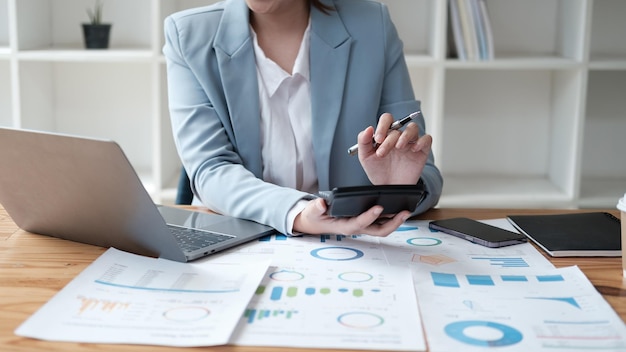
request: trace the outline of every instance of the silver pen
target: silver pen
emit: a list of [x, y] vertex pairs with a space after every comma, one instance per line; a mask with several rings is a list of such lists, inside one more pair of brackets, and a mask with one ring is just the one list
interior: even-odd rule
[[[402, 127], [421, 114], [421, 111], [416, 111], [403, 118], [399, 120], [394, 121], [390, 126], [389, 130], [398, 130]], [[356, 155], [358, 151], [358, 143], [348, 149], [348, 154], [351, 155]], [[375, 141], [374, 144], [376, 145]]]

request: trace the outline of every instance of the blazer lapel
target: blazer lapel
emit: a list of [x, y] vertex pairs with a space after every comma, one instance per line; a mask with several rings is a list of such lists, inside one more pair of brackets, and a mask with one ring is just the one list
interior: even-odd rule
[[[231, 120], [231, 127], [235, 139], [234, 144], [244, 163], [257, 177], [262, 178], [262, 162], [260, 146], [260, 124], [258, 86], [253, 44], [249, 32], [249, 11], [244, 0], [227, 1], [222, 21], [215, 38], [215, 48], [226, 102]], [[313, 145], [320, 189], [328, 189], [329, 183], [330, 154], [335, 130], [341, 109], [342, 99], [349, 58], [351, 39], [336, 11], [325, 14], [312, 7], [311, 16], [310, 61], [312, 112], [312, 132], [315, 137]]]
[[319, 190], [329, 190], [329, 182], [330, 156], [336, 127], [341, 109], [343, 92], [348, 66], [351, 43], [351, 38], [335, 10], [325, 14], [312, 7], [311, 17], [310, 60], [312, 112], [312, 128], [315, 158], [318, 176]]
[[214, 45], [220, 73], [223, 84], [224, 97], [232, 125], [226, 128], [231, 128], [235, 139], [233, 143], [243, 161], [244, 165], [258, 177], [262, 179], [262, 161], [260, 143], [260, 111], [256, 65], [253, 45], [249, 31], [249, 10], [244, 0], [235, 0], [226, 3], [222, 20], [216, 35]]

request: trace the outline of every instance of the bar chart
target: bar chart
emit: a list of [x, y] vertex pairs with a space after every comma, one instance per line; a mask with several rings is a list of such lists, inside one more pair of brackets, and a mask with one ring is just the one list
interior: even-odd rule
[[545, 283], [556, 282], [565, 280], [562, 275], [492, 275], [460, 274], [437, 272], [431, 272], [432, 284], [435, 286], [442, 287], [459, 288], [463, 285], [478, 286], [490, 286], [503, 285], [508, 283], [513, 284], [528, 283], [532, 282], [539, 283]]

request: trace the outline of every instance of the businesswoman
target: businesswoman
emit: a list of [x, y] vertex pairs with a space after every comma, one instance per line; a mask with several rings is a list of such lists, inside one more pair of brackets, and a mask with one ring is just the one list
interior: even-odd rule
[[[165, 42], [163, 50], [167, 63], [169, 106], [175, 142], [191, 183], [195, 198], [214, 211], [267, 224], [284, 233], [389, 235], [410, 215], [406, 210], [380, 222], [381, 206], [375, 206], [357, 217], [337, 219], [325, 216], [326, 206], [322, 199], [311, 199], [316, 192], [340, 186], [423, 183], [429, 194], [414, 213], [422, 212], [438, 203], [443, 181], [431, 153], [432, 138], [426, 134], [422, 116], [399, 131], [388, 130], [393, 121], [421, 108], [412, 91], [401, 42], [385, 5], [369, 0], [227, 0], [210, 6], [186, 10], [169, 16], [164, 22]], [[348, 156], [347, 149], [358, 141], [358, 156]], [[380, 145], [375, 148], [372, 138]]]

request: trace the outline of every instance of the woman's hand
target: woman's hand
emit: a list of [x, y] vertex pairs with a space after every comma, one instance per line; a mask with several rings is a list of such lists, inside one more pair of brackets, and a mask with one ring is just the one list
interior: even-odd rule
[[[431, 150], [432, 138], [429, 134], [419, 137], [419, 127], [415, 122], [409, 122], [403, 131], [389, 129], [394, 120], [393, 116], [388, 113], [383, 113], [375, 130], [371, 126], [358, 134], [358, 156], [362, 166], [373, 185], [396, 184], [417, 184]], [[373, 139], [376, 144], [371, 143]]]
[[389, 235], [397, 229], [411, 214], [407, 211], [403, 211], [391, 217], [380, 218], [383, 207], [378, 205], [371, 208], [358, 216], [349, 218], [335, 218], [326, 214], [327, 207], [325, 201], [320, 198], [310, 201], [309, 203], [301, 213], [296, 216], [293, 227], [293, 231], [316, 235], [319, 234], [332, 234], [355, 235], [363, 234], [382, 237]]
[[[432, 137], [428, 135], [419, 136], [419, 126], [413, 122], [408, 123], [403, 131], [389, 129], [394, 120], [393, 116], [388, 113], [383, 113], [380, 118], [376, 130], [371, 126], [358, 134], [358, 150], [359, 160], [373, 185], [400, 184], [417, 184], [430, 153], [432, 144]], [[342, 234], [346, 235], [365, 234], [375, 236], [386, 236], [392, 233], [410, 216], [410, 212], [404, 211], [388, 217], [381, 217], [383, 207], [378, 205], [355, 217], [347, 218], [336, 218], [326, 215], [327, 206], [323, 199], [315, 199], [310, 202], [301, 213], [296, 216], [292, 231], [310, 234]]]

